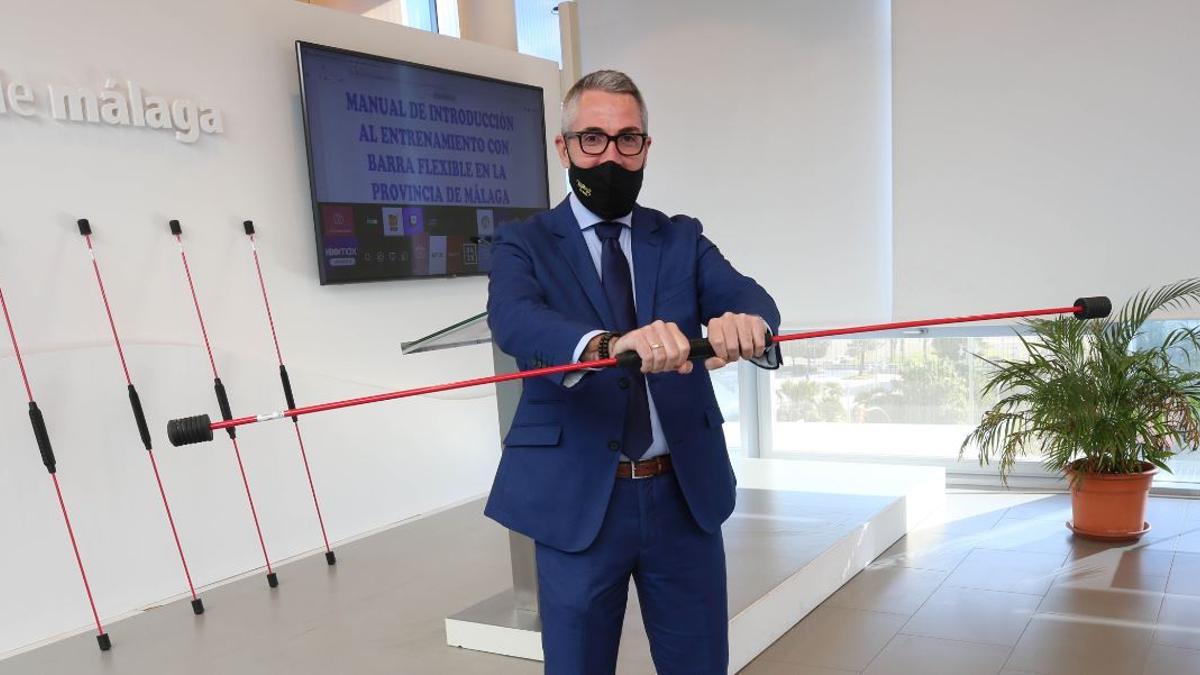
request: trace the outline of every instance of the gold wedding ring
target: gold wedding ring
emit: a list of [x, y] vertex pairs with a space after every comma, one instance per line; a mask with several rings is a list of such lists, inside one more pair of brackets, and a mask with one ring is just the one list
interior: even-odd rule
[[656, 344], [658, 343], [650, 345], [650, 347], [653, 351], [655, 349], [659, 349], [663, 348], [663, 344]]

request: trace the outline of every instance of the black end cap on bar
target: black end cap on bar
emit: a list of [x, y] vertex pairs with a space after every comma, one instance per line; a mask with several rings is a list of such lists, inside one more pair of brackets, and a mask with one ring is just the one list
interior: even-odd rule
[[267, 580], [270, 588], [274, 588], [278, 587], [279, 583], [278, 578], [276, 573], [272, 572], [267, 575]]
[[198, 616], [203, 614], [205, 610], [202, 598], [197, 598], [191, 601], [191, 606], [194, 614]]
[[92, 234], [91, 226], [87, 218], [77, 219], [77, 224], [79, 231], [82, 236], [88, 236]]
[[173, 219], [168, 222], [171, 234], [178, 236], [182, 234], [182, 229], [179, 220]]
[[109, 635], [106, 633], [99, 633], [96, 637], [99, 648], [102, 651], [110, 651], [112, 644]]
[[250, 235], [255, 235], [255, 230], [253, 221], [249, 220], [245, 220], [243, 223], [245, 234]]
[[325, 554], [325, 558], [328, 566], [336, 565], [337, 559], [334, 551], [327, 551]]
[[212, 441], [214, 436], [209, 415], [201, 415], [170, 420], [167, 427], [167, 433], [170, 443], [175, 447]]
[[1104, 318], [1109, 316], [1113, 307], [1110, 299], [1105, 296], [1095, 296], [1093, 297], [1083, 297], [1076, 300], [1073, 304], [1077, 309], [1073, 316], [1081, 320]]

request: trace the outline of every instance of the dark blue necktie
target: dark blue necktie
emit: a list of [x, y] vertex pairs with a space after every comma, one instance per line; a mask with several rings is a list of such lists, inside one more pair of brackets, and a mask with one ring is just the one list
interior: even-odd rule
[[[632, 278], [628, 262], [621, 248], [619, 239], [623, 224], [612, 222], [600, 222], [595, 225], [595, 230], [602, 243], [601, 268], [602, 285], [615, 322], [615, 331], [626, 333], [638, 328], [634, 300]], [[628, 406], [622, 443], [624, 455], [636, 461], [647, 451], [652, 440], [648, 398], [644, 375], [635, 371], [627, 375], [630, 384]]]

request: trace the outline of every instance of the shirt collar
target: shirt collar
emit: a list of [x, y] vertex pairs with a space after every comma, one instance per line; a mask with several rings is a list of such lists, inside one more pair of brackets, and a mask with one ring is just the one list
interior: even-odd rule
[[626, 226], [631, 227], [632, 217], [632, 211], [624, 216], [611, 221], [607, 221], [584, 207], [572, 190], [569, 195], [569, 200], [572, 211], [578, 223], [581, 230], [585, 230], [600, 222], [619, 222]]

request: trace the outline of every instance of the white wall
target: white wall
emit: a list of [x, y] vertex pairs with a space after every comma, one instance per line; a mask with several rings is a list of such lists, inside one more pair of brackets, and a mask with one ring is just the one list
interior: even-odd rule
[[[293, 40], [302, 39], [538, 85], [546, 90], [547, 124], [557, 129], [558, 74], [550, 62], [287, 0], [117, 0], [101, 3], [51, 0], [7, 5], [0, 26], [0, 79], [32, 82], [44, 110], [47, 82], [102, 88], [105, 78], [134, 79], [156, 94], [197, 99], [224, 110], [226, 133], [188, 145], [156, 131], [0, 115], [0, 175], [4, 210], [0, 222], [0, 274], [38, 401], [46, 414], [59, 461], [59, 475], [102, 617], [116, 615], [186, 591], [147, 459], [131, 420], [120, 370], [75, 218], [89, 217], [96, 229], [95, 244], [134, 378], [150, 418], [158, 460], [195, 581], [203, 585], [262, 565], [229, 441], [181, 449], [168, 447], [164, 430], [168, 418], [216, 410], [207, 363], [167, 219], [180, 219], [219, 367], [238, 415], [281, 409], [274, 354], [240, 221], [250, 217], [258, 223], [260, 251], [284, 354], [301, 405], [482, 374], [492, 369], [488, 346], [402, 358], [399, 344], [483, 309], [487, 283], [482, 277], [318, 287]], [[336, 541], [487, 490], [499, 455], [494, 393], [481, 389], [308, 416], [301, 422], [330, 537]], [[0, 652], [88, 624], [90, 617], [49, 478], [38, 460], [15, 360], [6, 340], [0, 347], [0, 424], [4, 463], [0, 478]], [[321, 541], [290, 423], [248, 427], [239, 436], [269, 550], [275, 560], [317, 548]], [[551, 196], [563, 194], [556, 176]]]
[[1015, 309], [1068, 303], [1080, 294], [1110, 294], [1118, 303], [1137, 289], [1197, 274], [1200, 150], [1200, 90], [1195, 86], [1195, 64], [1200, 63], [1200, 5], [1189, 0], [1156, 0], [1146, 3], [1081, 0], [986, 2], [943, 0], [757, 2], [736, 4], [707, 0], [688, 3], [582, 0], [580, 6], [583, 70], [613, 67], [631, 73], [648, 98], [654, 142], [642, 203], [700, 217], [714, 239], [737, 265], [760, 279], [780, 300], [786, 325], [796, 327]]
[[708, 234], [740, 270], [757, 278], [779, 301], [785, 326], [801, 327], [883, 319], [890, 315], [891, 282], [889, 114], [889, 2], [882, 0], [814, 0], [741, 3], [705, 0], [684, 3], [629, 0], [581, 0], [580, 38], [583, 73], [602, 68], [622, 69], [633, 77], [647, 98], [653, 142], [641, 203], [671, 213], [685, 213], [702, 219]]
[[1200, 249], [1200, 89], [1198, 85], [1200, 5], [1192, 0], [1119, 1], [1073, 0], [1000, 2], [949, 0], [898, 0], [894, 1], [895, 308], [898, 318], [1067, 304], [1078, 295], [1110, 294], [1117, 303], [1138, 289], [1200, 273], [1196, 252]]

